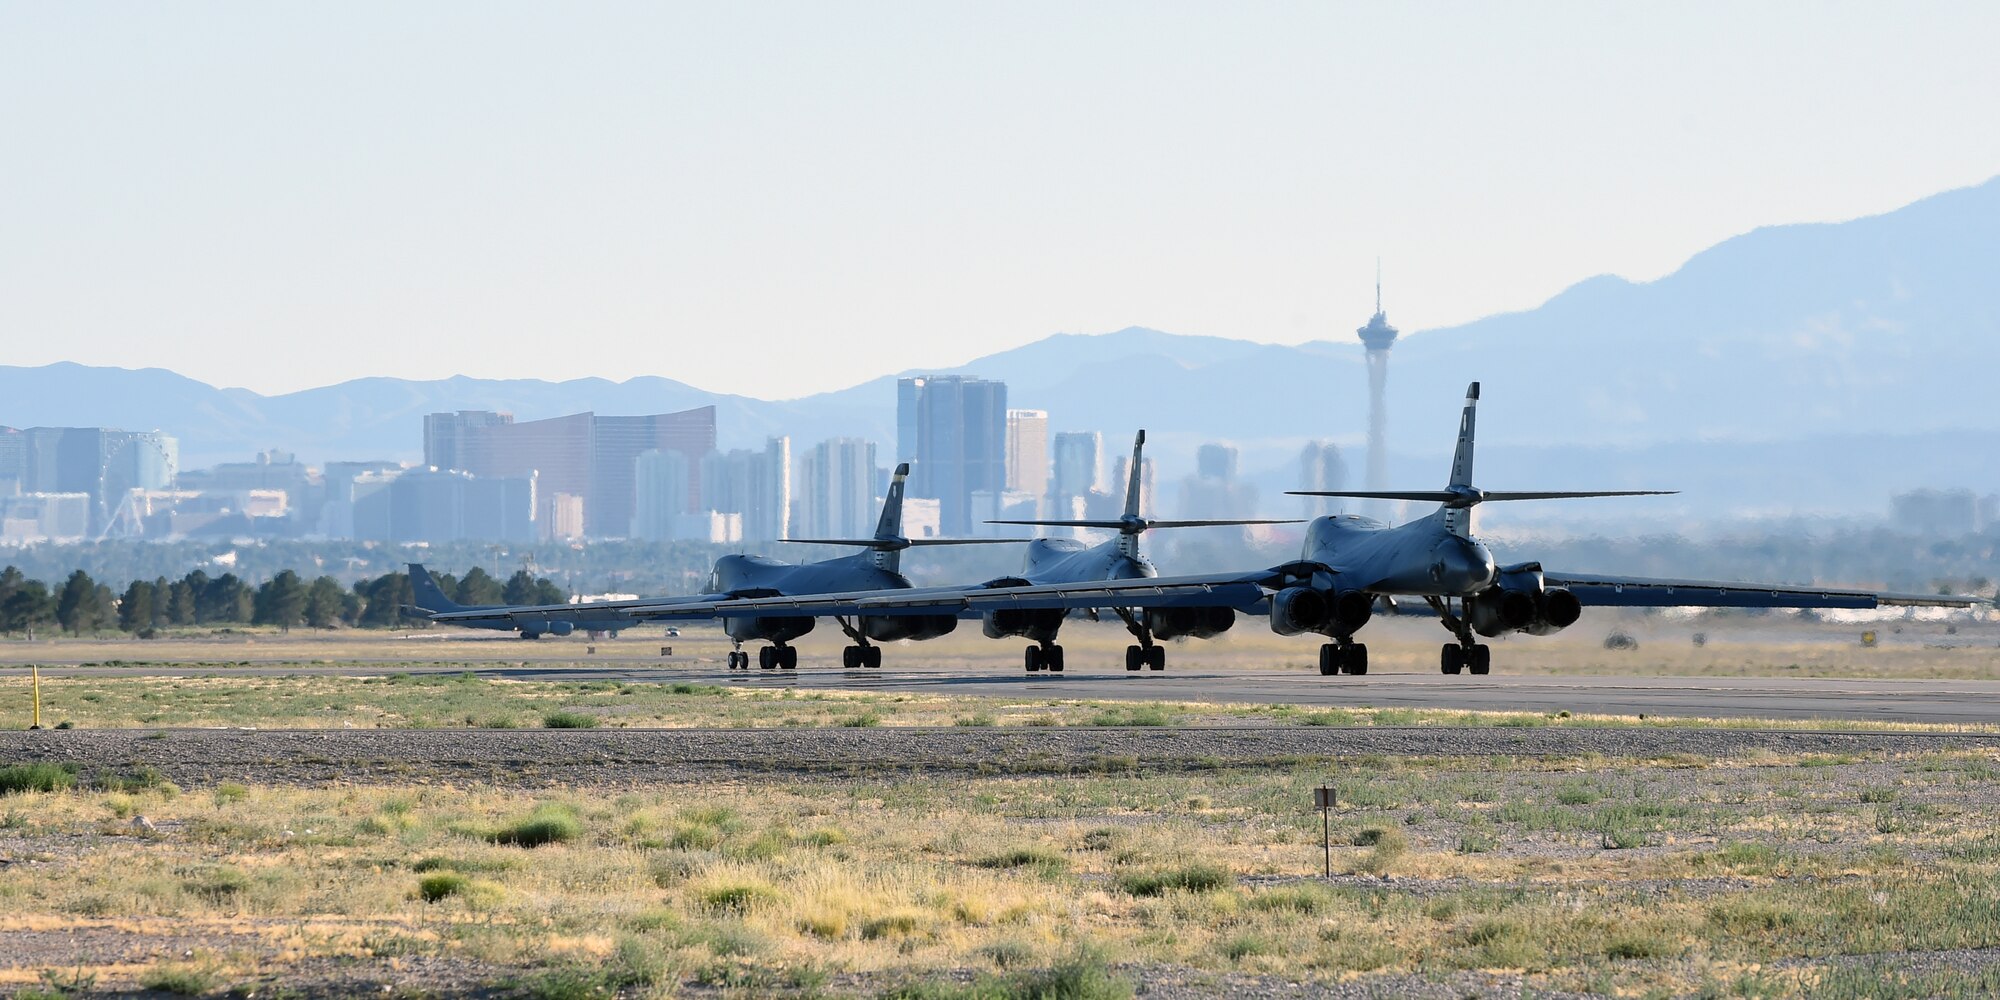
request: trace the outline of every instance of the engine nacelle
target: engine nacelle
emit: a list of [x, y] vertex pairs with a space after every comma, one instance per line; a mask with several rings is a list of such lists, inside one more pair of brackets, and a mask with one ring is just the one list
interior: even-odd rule
[[990, 638], [1024, 637], [1040, 641], [1054, 639], [1066, 614], [1062, 609], [1004, 609], [987, 613], [983, 618], [983, 633]]
[[863, 617], [859, 623], [862, 633], [873, 640], [886, 642], [907, 639], [919, 640], [936, 638], [951, 633], [958, 626], [958, 618], [950, 615], [910, 615], [895, 616]]
[[1491, 637], [1528, 628], [1535, 623], [1538, 611], [1537, 595], [1531, 590], [1492, 587], [1475, 595], [1466, 603], [1467, 623], [1481, 635]]
[[1145, 624], [1156, 638], [1169, 639], [1184, 637], [1210, 638], [1231, 628], [1236, 617], [1233, 609], [1226, 607], [1158, 608], [1145, 611]]
[[1550, 635], [1576, 623], [1581, 618], [1582, 608], [1581, 600], [1571, 591], [1560, 587], [1544, 591], [1536, 620], [1523, 630], [1536, 635]]
[[573, 622], [562, 620], [554, 620], [547, 623], [546, 632], [556, 636], [567, 636], [573, 633], [575, 627]]
[[762, 616], [749, 618], [724, 618], [724, 631], [730, 638], [740, 641], [762, 640], [777, 643], [784, 643], [808, 634], [815, 628], [815, 618], [802, 616]]
[[1320, 629], [1327, 623], [1330, 610], [1326, 598], [1321, 591], [1307, 587], [1293, 587], [1280, 591], [1271, 598], [1270, 621], [1273, 631], [1282, 635], [1292, 635]]
[[1330, 605], [1330, 618], [1332, 623], [1340, 629], [1343, 634], [1350, 633], [1366, 624], [1371, 618], [1376, 598], [1364, 591], [1350, 590], [1336, 593]]

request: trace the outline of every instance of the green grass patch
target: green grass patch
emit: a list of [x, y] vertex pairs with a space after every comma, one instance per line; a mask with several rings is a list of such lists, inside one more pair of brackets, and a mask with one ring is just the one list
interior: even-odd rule
[[549, 805], [537, 809], [528, 816], [512, 824], [490, 832], [486, 839], [497, 844], [529, 848], [572, 841], [582, 835], [583, 826], [575, 811], [565, 806]]
[[75, 784], [76, 778], [72, 770], [56, 764], [36, 762], [0, 768], [0, 794], [8, 794], [30, 792], [54, 792], [68, 789]]
[[1174, 890], [1198, 893], [1215, 891], [1234, 885], [1234, 875], [1220, 866], [1204, 863], [1194, 863], [1174, 868], [1150, 872], [1125, 874], [1117, 877], [1117, 885], [1127, 893], [1137, 896], [1158, 896]]
[[601, 722], [597, 716], [585, 713], [570, 711], [555, 711], [543, 715], [543, 727], [551, 729], [581, 729], [596, 728]]

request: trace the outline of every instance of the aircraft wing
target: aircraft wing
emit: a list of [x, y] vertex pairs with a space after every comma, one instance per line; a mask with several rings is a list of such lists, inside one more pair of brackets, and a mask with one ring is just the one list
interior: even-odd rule
[[732, 595], [711, 595], [667, 599], [655, 598], [529, 606], [501, 606], [428, 614], [430, 621], [443, 624], [494, 623], [543, 623], [551, 621], [568, 621], [581, 624], [598, 622], [619, 623], [621, 627], [653, 619], [654, 613], [677, 606], [681, 603], [726, 600]]
[[1019, 586], [919, 588], [692, 602], [648, 609], [647, 618], [714, 617], [725, 618], [799, 616], [823, 617], [975, 614], [1008, 609], [1031, 610], [1130, 607], [1255, 607], [1267, 597], [1261, 582], [1272, 576], [1267, 570], [1249, 574], [1214, 574], [1180, 577]]
[[1576, 595], [1584, 606], [1798, 608], [1869, 610], [1886, 606], [1920, 606], [1966, 608], [1989, 603], [1985, 598], [1954, 595], [1920, 594], [1712, 581], [1661, 579], [1544, 572], [1545, 586], [1566, 588]]

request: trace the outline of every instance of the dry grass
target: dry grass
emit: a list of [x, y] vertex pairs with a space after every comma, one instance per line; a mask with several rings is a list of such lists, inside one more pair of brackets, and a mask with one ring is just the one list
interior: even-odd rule
[[[313, 956], [450, 956], [497, 969], [619, 976], [621, 982], [808, 983], [829, 972], [918, 977], [949, 969], [991, 972], [1054, 964], [1086, 947], [1118, 963], [1322, 978], [1525, 968], [1539, 985], [1576, 988], [1633, 974], [1693, 991], [1709, 976], [1810, 956], [1793, 973], [1755, 973], [1773, 996], [1803, 991], [1829, 957], [2000, 945], [2000, 761], [1987, 754], [1828, 761], [1770, 755], [1701, 767], [1629, 761], [1354, 761], [1223, 774], [955, 779], [809, 779], [539, 795], [499, 788], [363, 787], [26, 792], [0, 798], [0, 851], [17, 860], [0, 881], [0, 932], [53, 929], [210, 935], [220, 943], [191, 966], [221, 985]], [[1319, 880], [1319, 829], [1309, 790], [1324, 779], [1341, 787], [1332, 883]], [[79, 956], [9, 953], [0, 974], [21, 983]], [[495, 836], [553, 816], [570, 825], [567, 840]], [[104, 966], [107, 984], [148, 973]], [[1475, 834], [1488, 849], [1460, 849]]]

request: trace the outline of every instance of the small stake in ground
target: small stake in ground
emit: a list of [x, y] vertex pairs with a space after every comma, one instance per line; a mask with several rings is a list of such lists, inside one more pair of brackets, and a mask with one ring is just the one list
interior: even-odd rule
[[41, 717], [39, 668], [38, 664], [31, 664], [32, 688], [32, 717], [30, 729], [38, 730], [42, 728]]
[[1323, 826], [1323, 845], [1324, 873], [1326, 877], [1331, 878], [1330, 831], [1330, 813], [1337, 806], [1336, 789], [1323, 785], [1314, 790], [1315, 806], [1322, 812]]

